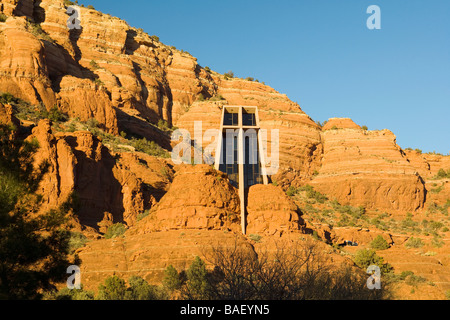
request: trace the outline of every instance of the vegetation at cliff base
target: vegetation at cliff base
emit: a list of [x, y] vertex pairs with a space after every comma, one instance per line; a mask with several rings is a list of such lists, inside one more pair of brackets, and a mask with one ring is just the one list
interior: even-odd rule
[[70, 233], [62, 229], [67, 211], [68, 204], [62, 205], [60, 209], [38, 214], [42, 197], [36, 194], [39, 183], [49, 166], [45, 160], [35, 170], [34, 163], [34, 155], [39, 145], [34, 141], [24, 141], [17, 138], [13, 129], [9, 126], [1, 125], [0, 130], [0, 299], [38, 299], [42, 297], [42, 293], [54, 289], [55, 283], [65, 280], [67, 266], [76, 263], [68, 260]]

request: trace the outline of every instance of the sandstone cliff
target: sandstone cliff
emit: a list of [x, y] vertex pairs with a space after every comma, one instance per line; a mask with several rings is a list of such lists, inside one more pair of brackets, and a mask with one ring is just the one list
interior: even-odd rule
[[[234, 78], [227, 78], [211, 70], [202, 68], [190, 54], [162, 44], [157, 37], [151, 36], [119, 19], [88, 8], [80, 8], [82, 30], [72, 30], [67, 27], [68, 16], [63, 0], [21, 1], [1, 1], [0, 11], [7, 16], [6, 22], [0, 23], [0, 92], [8, 92], [33, 104], [42, 104], [49, 110], [55, 106], [70, 117], [84, 121], [95, 118], [103, 129], [114, 134], [124, 132], [149, 139], [168, 149], [171, 145], [167, 133], [155, 126], [161, 118], [175, 126], [189, 130], [193, 136], [194, 121], [202, 121], [202, 133], [211, 128], [218, 129], [221, 109], [224, 104], [258, 106], [262, 129], [269, 129], [269, 145], [271, 141], [271, 130], [279, 129], [280, 171], [271, 179], [285, 188], [311, 183], [320, 191], [345, 203], [389, 210], [420, 210], [428, 198], [423, 179], [430, 178], [439, 168], [448, 166], [448, 157], [434, 158], [406, 153], [397, 146], [394, 135], [388, 131], [372, 132], [366, 131], [349, 119], [332, 119], [322, 128], [284, 95], [261, 83]], [[131, 194], [141, 198], [137, 184]], [[110, 195], [105, 195], [104, 202], [111, 203]], [[111, 164], [105, 169], [114, 171], [115, 166]], [[59, 149], [67, 148], [62, 141]], [[203, 147], [210, 142], [203, 140]], [[115, 213], [122, 204], [117, 204]], [[54, 190], [60, 189], [56, 184]], [[94, 141], [92, 147], [97, 148]]]

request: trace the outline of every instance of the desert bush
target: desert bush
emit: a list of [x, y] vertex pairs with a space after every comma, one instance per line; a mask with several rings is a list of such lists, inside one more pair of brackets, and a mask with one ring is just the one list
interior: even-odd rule
[[109, 277], [104, 281], [104, 283], [99, 285], [98, 292], [94, 299], [99, 300], [125, 300], [127, 288], [125, 281], [116, 275]]
[[429, 192], [434, 194], [438, 194], [439, 193], [444, 189], [444, 185], [442, 185], [436, 188], [430, 189]]
[[387, 241], [380, 235], [378, 235], [370, 244], [371, 248], [375, 250], [384, 250], [389, 249], [389, 245]]
[[218, 94], [216, 94], [216, 95], [210, 98], [209, 101], [222, 101], [226, 99], [222, 96], [223, 95]]
[[250, 239], [256, 242], [260, 242], [260, 241], [262, 237], [260, 235], [256, 234], [250, 234], [249, 236], [249, 240]]
[[82, 284], [80, 289], [70, 289], [66, 287], [63, 288], [58, 291], [54, 291], [49, 293], [47, 293], [43, 296], [43, 300], [78, 300], [83, 301], [90, 300], [94, 300], [95, 294], [91, 291], [87, 291], [83, 289], [83, 285]]
[[410, 237], [405, 244], [406, 247], [409, 248], [420, 248], [424, 246], [424, 245], [423, 241], [419, 238], [418, 238]]
[[417, 276], [413, 274], [412, 274], [405, 278], [405, 283], [411, 286], [417, 287], [419, 284], [424, 283], [428, 280], [420, 276]]
[[165, 272], [165, 276], [163, 280], [163, 286], [170, 292], [172, 292], [176, 290], [180, 290], [183, 284], [183, 281], [182, 277], [175, 268], [171, 265], [170, 265], [166, 268]]
[[125, 280], [116, 275], [106, 278], [104, 283], [99, 286], [97, 294], [95, 297], [96, 300], [162, 300], [167, 299], [167, 295], [162, 288], [150, 284], [142, 278], [137, 276], [133, 276], [128, 279], [128, 286]]
[[120, 223], [117, 223], [112, 225], [107, 229], [107, 233], [106, 231], [105, 236], [106, 239], [110, 239], [122, 236], [126, 231], [126, 228], [124, 224]]
[[445, 243], [443, 241], [439, 240], [439, 238], [438, 237], [434, 237], [431, 241], [431, 245], [436, 248], [440, 248], [444, 246]]
[[150, 155], [158, 157], [169, 158], [170, 154], [164, 149], [155, 142], [153, 141], [149, 141], [145, 138], [139, 139], [133, 138], [131, 141], [132, 146], [136, 149], [136, 151], [142, 152]]
[[1, 13], [0, 14], [0, 22], [5, 22], [7, 20], [7, 16], [5, 14]]
[[264, 300], [347, 299], [374, 299], [381, 298], [388, 291], [368, 290], [365, 284], [368, 276], [363, 272], [356, 272], [348, 267], [336, 267], [329, 263], [327, 256], [319, 249], [313, 241], [300, 241], [292, 244], [281, 243], [277, 246], [275, 252], [262, 249], [257, 253], [249, 248], [239, 247], [236, 242], [234, 246], [213, 246], [205, 255], [205, 259], [215, 268], [202, 275], [204, 299], [233, 300]]
[[354, 263], [365, 270], [371, 265], [375, 265], [379, 267], [383, 275], [392, 272], [392, 268], [393, 269], [391, 265], [387, 263], [385, 263], [383, 258], [377, 255], [375, 251], [371, 249], [360, 249], [362, 250], [358, 250], [354, 258]]
[[129, 286], [126, 290], [124, 298], [126, 300], [162, 300], [166, 298], [166, 294], [163, 290], [156, 286], [150, 284], [142, 278], [135, 276], [131, 276], [128, 281]]
[[441, 168], [438, 172], [434, 178], [435, 179], [439, 179], [450, 178], [450, 169], [447, 171], [445, 171], [445, 170]]
[[0, 125], [0, 289], [0, 299], [24, 300], [39, 299], [43, 293], [54, 290], [56, 282], [63, 281], [66, 277], [65, 272], [68, 265], [77, 264], [79, 261], [69, 261], [69, 233], [62, 227], [66, 219], [68, 205], [64, 204], [59, 208], [38, 214], [42, 199], [37, 193], [42, 178], [48, 171], [49, 163], [45, 161], [36, 164], [34, 156], [39, 147], [37, 140], [25, 141], [13, 138], [13, 130], [10, 126]]
[[82, 234], [83, 233], [75, 232], [71, 232], [70, 235], [69, 244], [69, 248], [72, 253], [78, 249], [84, 247], [88, 241], [87, 237]]
[[146, 217], [150, 214], [150, 210], [146, 210], [143, 212], [138, 214], [137, 217], [137, 221], [139, 221]]
[[234, 73], [231, 71], [229, 71], [225, 73], [224, 76], [226, 79], [233, 78], [234, 78]]
[[296, 195], [298, 191], [297, 188], [296, 188], [292, 186], [291, 186], [287, 189], [286, 194], [290, 197], [294, 196]]
[[328, 199], [326, 196], [316, 191], [315, 191], [313, 187], [309, 185], [305, 185], [305, 186], [298, 188], [298, 191], [306, 191], [306, 195], [309, 199], [313, 199], [318, 202], [321, 203], [325, 203]]
[[170, 131], [170, 127], [167, 121], [163, 120], [164, 119], [159, 119], [157, 125], [158, 128], [163, 131], [166, 132]]
[[206, 100], [204, 95], [201, 93], [200, 93], [197, 98], [198, 99], [196, 100], [201, 102]]
[[99, 65], [98, 64], [95, 60], [91, 60], [90, 62], [90, 66], [94, 69], [99, 69]]
[[42, 28], [40, 24], [38, 23], [31, 22], [27, 20], [27, 24], [26, 26], [27, 30], [31, 33], [36, 37], [42, 40], [48, 41], [53, 43], [54, 41]]
[[89, 118], [86, 122], [86, 124], [88, 127], [89, 128], [99, 128], [99, 121], [97, 119], [93, 118]]

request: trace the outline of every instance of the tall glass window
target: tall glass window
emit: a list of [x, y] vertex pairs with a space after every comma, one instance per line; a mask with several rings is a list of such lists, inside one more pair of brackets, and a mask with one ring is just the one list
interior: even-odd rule
[[254, 113], [247, 113], [244, 109], [243, 114], [243, 125], [246, 126], [256, 126], [256, 117]]
[[223, 125], [228, 126], [238, 126], [239, 124], [239, 114], [237, 113], [231, 113], [227, 111], [226, 111], [224, 115], [224, 118]]

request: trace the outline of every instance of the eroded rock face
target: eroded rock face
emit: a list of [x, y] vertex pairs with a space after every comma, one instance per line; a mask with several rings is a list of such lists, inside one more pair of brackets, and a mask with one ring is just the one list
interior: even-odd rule
[[0, 124], [7, 125], [13, 124], [18, 129], [20, 125], [20, 121], [13, 115], [13, 110], [11, 106], [12, 105], [4, 105], [0, 102]]
[[165, 190], [170, 182], [171, 169], [164, 160], [140, 154], [129, 155], [125, 153], [116, 158], [109, 151], [98, 139], [89, 132], [59, 133], [53, 135], [50, 120], [42, 120], [34, 130], [32, 135], [29, 139], [36, 138], [40, 145], [40, 149], [35, 158], [37, 165], [47, 160], [50, 165], [49, 172], [45, 175], [38, 192], [43, 195], [43, 210], [54, 208], [65, 202], [71, 195], [75, 193], [79, 207], [76, 211], [76, 215], [82, 224], [90, 227], [97, 228], [97, 224], [103, 220], [106, 213], [112, 217], [111, 221], [115, 223], [122, 222], [132, 226], [135, 222], [138, 214], [151, 207]]
[[426, 194], [423, 180], [396, 143], [396, 138], [389, 130], [377, 131], [364, 131], [356, 128], [350, 129], [327, 130], [323, 132], [324, 150], [322, 165], [319, 171], [319, 175], [312, 180], [311, 184], [319, 191], [326, 194], [331, 198], [336, 198], [339, 202], [356, 206], [360, 205], [370, 209], [414, 211], [422, 208], [426, 198]]
[[248, 196], [247, 215], [247, 233], [261, 235], [279, 235], [285, 232], [298, 232], [305, 227], [303, 220], [299, 216], [297, 207], [294, 202], [290, 199], [280, 187], [276, 187], [272, 185], [255, 185], [249, 188]]
[[168, 191], [147, 218], [145, 218], [139, 228], [140, 232], [147, 233], [157, 231], [163, 231], [185, 229], [212, 230], [240, 230], [240, 203], [237, 191], [229, 182], [224, 174], [215, 170], [207, 165], [181, 165], [177, 170], [173, 181]]

